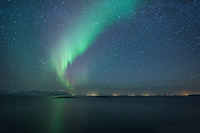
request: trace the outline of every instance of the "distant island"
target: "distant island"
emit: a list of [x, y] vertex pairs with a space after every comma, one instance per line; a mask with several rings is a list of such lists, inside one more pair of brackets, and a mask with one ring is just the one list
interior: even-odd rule
[[0, 96], [61, 96], [59, 95], [66, 96], [72, 96], [71, 94], [65, 91], [50, 91], [34, 90], [29, 90], [13, 91], [1, 90], [0, 92]]

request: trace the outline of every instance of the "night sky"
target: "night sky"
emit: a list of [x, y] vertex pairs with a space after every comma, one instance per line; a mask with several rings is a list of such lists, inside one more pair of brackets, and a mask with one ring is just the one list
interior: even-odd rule
[[78, 94], [83, 93], [117, 93], [124, 94], [128, 93], [141, 94], [147, 93], [152, 94], [172, 94], [195, 93], [200, 93], [200, 0], [153, 0], [149, 1], [141, 0], [0, 0], [0, 90], [64, 90], [74, 92]]

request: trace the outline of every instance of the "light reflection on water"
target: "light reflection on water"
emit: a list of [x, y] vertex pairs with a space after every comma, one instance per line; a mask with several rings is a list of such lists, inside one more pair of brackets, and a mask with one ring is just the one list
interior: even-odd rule
[[52, 109], [50, 111], [50, 116], [49, 114], [50, 119], [49, 121], [50, 123], [47, 128], [48, 129], [49, 127], [49, 133], [62, 133], [67, 132], [66, 130], [68, 125], [67, 125], [66, 120], [64, 124], [64, 119], [68, 120], [67, 119], [64, 114], [68, 113], [65, 110], [65, 106], [67, 106], [68, 101], [64, 99], [58, 99], [54, 98], [56, 99], [50, 99], [52, 104]]
[[0, 97], [0, 133], [9, 132], [29, 132], [60, 133], [80, 133], [84, 132], [88, 133], [99, 132], [138, 132], [142, 133], [149, 132], [186, 132], [200, 132], [200, 97], [117, 97], [105, 98], [83, 97], [68, 99], [59, 99], [51, 97]]

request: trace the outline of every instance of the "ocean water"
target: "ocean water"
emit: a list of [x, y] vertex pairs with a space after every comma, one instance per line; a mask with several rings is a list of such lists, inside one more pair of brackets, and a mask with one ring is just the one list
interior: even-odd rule
[[200, 97], [196, 96], [197, 97], [118, 97], [102, 98], [90, 97], [68, 98], [63, 99], [50, 97], [21, 97], [14, 96], [10, 97], [0, 97], [0, 133], [14, 133], [18, 132], [21, 133], [25, 132], [30, 133], [98, 133], [125, 133], [129, 132], [134, 133], [195, 133], [200, 133]]

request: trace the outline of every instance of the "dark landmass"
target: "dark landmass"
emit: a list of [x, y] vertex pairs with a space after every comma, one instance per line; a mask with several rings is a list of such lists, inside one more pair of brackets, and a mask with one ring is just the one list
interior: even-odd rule
[[0, 90], [0, 96], [59, 96], [55, 98], [75, 98], [84, 96], [89, 97], [103, 98], [118, 97], [178, 97], [195, 96], [200, 96], [200, 94], [196, 94], [182, 95], [167, 95], [169, 94], [163, 95], [137, 95], [139, 94], [131, 96], [127, 95], [119, 95], [115, 96], [111, 95], [102, 95], [94, 96], [78, 95], [72, 95], [66, 91], [50, 91], [34, 90], [28, 90], [14, 91], [4, 90]]
[[187, 95], [190, 96], [200, 96], [200, 94], [189, 94], [191, 95]]
[[60, 95], [65, 96], [72, 96], [71, 94], [65, 91], [46, 91], [36, 90], [32, 90], [28, 91], [30, 90], [16, 91], [10, 91], [2, 90], [4, 91], [0, 91], [0, 96], [56, 96]]
[[56, 98], [79, 98], [76, 96], [55, 96], [57, 97], [53, 97]]

